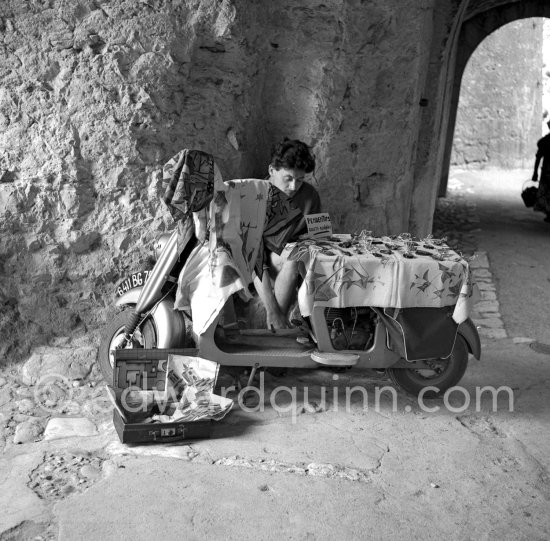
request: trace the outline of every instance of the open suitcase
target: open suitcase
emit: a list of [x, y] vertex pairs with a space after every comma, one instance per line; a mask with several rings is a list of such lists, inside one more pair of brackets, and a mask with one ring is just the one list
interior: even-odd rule
[[175, 442], [185, 440], [210, 438], [212, 423], [211, 419], [182, 422], [145, 422], [153, 412], [163, 413], [163, 408], [166, 404], [166, 399], [148, 405], [144, 408], [124, 407], [121, 397], [127, 388], [138, 389], [163, 396], [167, 389], [167, 370], [168, 358], [170, 354], [195, 356], [197, 350], [127, 349], [115, 350], [113, 381], [113, 386], [110, 390], [111, 398], [114, 404], [113, 421], [115, 429], [122, 443]]

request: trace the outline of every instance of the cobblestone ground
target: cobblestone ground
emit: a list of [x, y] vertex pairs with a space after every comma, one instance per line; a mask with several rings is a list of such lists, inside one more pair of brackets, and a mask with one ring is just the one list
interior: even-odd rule
[[486, 252], [477, 250], [476, 234], [479, 230], [479, 220], [476, 210], [476, 204], [468, 199], [460, 189], [451, 180], [447, 197], [438, 199], [434, 216], [433, 237], [446, 237], [449, 245], [468, 259], [473, 272], [474, 280], [478, 285], [481, 295], [481, 300], [475, 305], [475, 309], [470, 316], [478, 328], [479, 333], [482, 337], [498, 339], [507, 337], [500, 311], [495, 284]]

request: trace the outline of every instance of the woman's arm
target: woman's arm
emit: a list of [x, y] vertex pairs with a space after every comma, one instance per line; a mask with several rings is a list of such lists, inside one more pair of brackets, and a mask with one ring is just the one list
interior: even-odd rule
[[534, 168], [534, 172], [532, 178], [533, 181], [538, 181], [538, 171], [541, 159], [542, 159], [542, 155], [539, 150], [536, 155], [535, 165]]

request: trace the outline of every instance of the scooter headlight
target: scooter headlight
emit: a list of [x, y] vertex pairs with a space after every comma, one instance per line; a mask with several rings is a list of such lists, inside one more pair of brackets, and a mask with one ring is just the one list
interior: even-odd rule
[[162, 252], [171, 236], [171, 234], [167, 233], [162, 235], [155, 241], [154, 246], [154, 251], [155, 259], [158, 260]]

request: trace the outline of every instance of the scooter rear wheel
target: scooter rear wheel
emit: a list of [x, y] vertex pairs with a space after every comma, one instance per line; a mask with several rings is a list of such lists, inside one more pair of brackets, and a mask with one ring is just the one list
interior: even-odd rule
[[[98, 358], [100, 370], [108, 385], [113, 383], [114, 354], [114, 350], [121, 347], [123, 340], [125, 326], [131, 319], [134, 312], [132, 308], [127, 308], [115, 316], [106, 326], [101, 334]], [[153, 348], [157, 346], [157, 337], [155, 328], [153, 323], [150, 319], [146, 319], [135, 331], [131, 342], [127, 344], [126, 349], [143, 348]]]
[[468, 364], [469, 351], [465, 339], [458, 333], [453, 350], [449, 358], [435, 360], [427, 363], [432, 365], [431, 369], [397, 368], [388, 368], [387, 372], [392, 382], [407, 392], [413, 395], [418, 396], [423, 389], [429, 386], [437, 388], [437, 391], [430, 389], [423, 394], [423, 398], [429, 399], [441, 397], [446, 390], [456, 385], [464, 375]]

